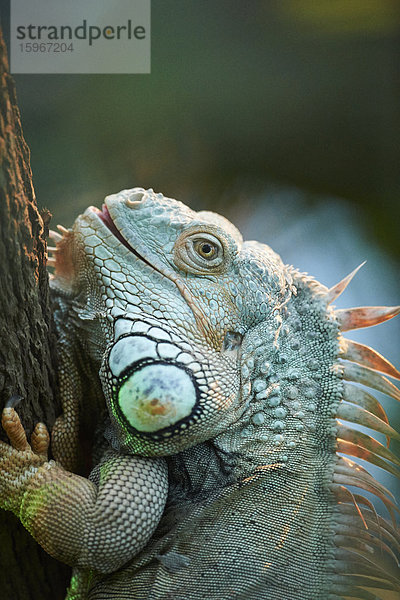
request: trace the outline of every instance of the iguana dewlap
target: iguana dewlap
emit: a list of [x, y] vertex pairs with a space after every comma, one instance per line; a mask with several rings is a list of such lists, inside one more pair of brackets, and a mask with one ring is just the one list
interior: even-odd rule
[[[400, 542], [394, 513], [399, 511], [390, 492], [361, 466], [343, 455], [358, 457], [398, 475], [399, 459], [384, 445], [351, 424], [363, 425], [390, 438], [400, 438], [390, 426], [380, 403], [358, 383], [400, 400], [400, 391], [383, 374], [399, 379], [400, 373], [375, 350], [341, 337], [344, 331], [377, 324], [399, 314], [400, 308], [366, 307], [335, 311], [332, 303], [346, 287], [355, 272], [330, 289], [284, 263], [267, 245], [243, 241], [239, 232], [227, 219], [210, 212], [194, 212], [183, 204], [147, 189], [135, 188], [107, 197], [101, 211], [91, 207], [77, 219], [72, 229], [53, 235], [57, 243], [50, 264], [56, 267], [51, 283], [59, 342], [60, 388], [63, 411], [52, 431], [51, 449], [55, 460], [47, 460], [48, 436], [46, 427], [38, 423], [29, 446], [14, 408], [5, 408], [2, 422], [12, 445], [0, 443], [0, 506], [13, 511], [46, 551], [75, 568], [68, 599], [281, 600], [396, 599], [400, 593], [398, 559]], [[383, 500], [391, 520], [377, 515], [373, 505], [374, 495]]]

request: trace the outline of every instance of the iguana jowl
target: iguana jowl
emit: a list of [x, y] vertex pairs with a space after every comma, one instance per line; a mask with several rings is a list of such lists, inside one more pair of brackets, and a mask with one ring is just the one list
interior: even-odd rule
[[[13, 511], [38, 542], [52, 555], [76, 568], [68, 595], [69, 599], [201, 599], [336, 600], [340, 598], [377, 599], [400, 591], [398, 562], [399, 537], [395, 524], [376, 514], [371, 500], [355, 491], [355, 487], [381, 497], [392, 516], [396, 509], [388, 491], [362, 467], [342, 455], [358, 456], [397, 475], [400, 462], [389, 449], [368, 435], [351, 427], [353, 422], [398, 439], [377, 399], [353, 382], [363, 384], [400, 400], [400, 392], [382, 373], [400, 379], [400, 373], [376, 351], [342, 337], [341, 331], [374, 325], [397, 315], [400, 309], [376, 307], [336, 310], [330, 305], [348, 284], [354, 272], [331, 290], [285, 264], [267, 245], [244, 241], [235, 227], [224, 218], [211, 212], [194, 212], [181, 203], [136, 187], [108, 197], [101, 211], [92, 207], [77, 219], [72, 229], [57, 233], [52, 286], [59, 339], [60, 383], [63, 411], [52, 432], [52, 451], [56, 461], [47, 459], [48, 433], [44, 425], [38, 423], [29, 446], [15, 410], [11, 406], [3, 412], [3, 424], [12, 444], [0, 444], [0, 506]], [[88, 478], [77, 475], [82, 433], [91, 439], [93, 468]]]

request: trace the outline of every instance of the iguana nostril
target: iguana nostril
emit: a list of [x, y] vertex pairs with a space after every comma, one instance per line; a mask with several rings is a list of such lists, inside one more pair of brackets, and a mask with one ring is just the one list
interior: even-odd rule
[[126, 206], [133, 209], [138, 208], [143, 202], [145, 196], [143, 192], [145, 191], [143, 190], [134, 190], [130, 195], [125, 201]]

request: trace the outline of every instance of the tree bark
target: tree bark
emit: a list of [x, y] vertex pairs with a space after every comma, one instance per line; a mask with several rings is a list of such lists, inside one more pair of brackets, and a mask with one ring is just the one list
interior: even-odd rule
[[[58, 413], [56, 369], [55, 336], [49, 302], [49, 288], [46, 267], [46, 243], [45, 239], [49, 215], [40, 215], [38, 211], [32, 181], [29, 150], [23, 136], [14, 83], [9, 73], [6, 49], [0, 30], [0, 77], [1, 81], [0, 112], [0, 367], [0, 407], [1, 411], [9, 398], [16, 394], [22, 397], [17, 409], [29, 436], [36, 422], [44, 421], [50, 429]], [[55, 600], [64, 598], [69, 575], [69, 569], [46, 554], [11, 513], [0, 511], [0, 597], [20, 600]], [[1, 438], [6, 439], [2, 431]]]

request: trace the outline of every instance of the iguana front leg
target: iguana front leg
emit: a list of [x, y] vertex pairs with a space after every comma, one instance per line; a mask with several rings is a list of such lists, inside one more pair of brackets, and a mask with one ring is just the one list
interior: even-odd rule
[[167, 468], [163, 459], [151, 459], [107, 452], [100, 463], [87, 479], [67, 471], [55, 461], [47, 460], [49, 437], [46, 427], [41, 423], [35, 427], [30, 446], [18, 416], [13, 408], [5, 408], [2, 423], [12, 445], [0, 441], [0, 506], [15, 513], [26, 528], [48, 553], [59, 560], [76, 567], [87, 568], [106, 573], [116, 570], [136, 554], [148, 541], [161, 518], [167, 495]]
[[64, 302], [62, 298], [56, 298], [57, 306], [54, 317], [58, 333], [58, 366], [59, 394], [61, 401], [62, 412], [53, 425], [51, 435], [51, 450], [56, 461], [69, 471], [83, 473], [80, 469], [82, 459], [79, 446], [80, 406], [83, 400], [82, 383], [82, 374], [78, 371], [79, 357], [77, 353], [77, 344], [67, 325], [70, 319], [68, 306]]
[[79, 399], [82, 395], [80, 379], [75, 362], [66, 355], [60, 357], [59, 380], [62, 405], [62, 413], [56, 420], [52, 429], [52, 442], [51, 447], [53, 455], [59, 464], [68, 470], [75, 472], [79, 469]]

